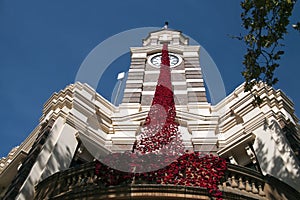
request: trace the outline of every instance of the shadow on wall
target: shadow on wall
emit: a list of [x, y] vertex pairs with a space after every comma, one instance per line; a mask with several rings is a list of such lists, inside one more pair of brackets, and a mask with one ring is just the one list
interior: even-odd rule
[[43, 173], [41, 177], [41, 180], [43, 180], [49, 176], [51, 176], [53, 173], [64, 170], [69, 168], [69, 166], [71, 163], [73, 156], [69, 147], [67, 146], [62, 146], [58, 144], [56, 144], [52, 153], [52, 155], [47, 164], [47, 166]]
[[[265, 120], [264, 129], [264, 134], [271, 134], [271, 139], [276, 143], [274, 148], [269, 147], [258, 137], [256, 138], [258, 153], [257, 151], [257, 156], [259, 160], [259, 163], [262, 169], [268, 169], [267, 173], [278, 178], [282, 180], [293, 187], [298, 186], [297, 190], [299, 189], [300, 181], [299, 182], [300, 173], [298, 164], [297, 159], [292, 151], [286, 138], [283, 131], [279, 125], [275, 120], [272, 120], [270, 126]], [[291, 170], [288, 170], [287, 165], [291, 165], [292, 170], [298, 170], [291, 173]], [[270, 162], [268, 155], [272, 155], [273, 159], [273, 163]], [[283, 160], [285, 156], [288, 159]], [[270, 170], [270, 165], [272, 166]]]

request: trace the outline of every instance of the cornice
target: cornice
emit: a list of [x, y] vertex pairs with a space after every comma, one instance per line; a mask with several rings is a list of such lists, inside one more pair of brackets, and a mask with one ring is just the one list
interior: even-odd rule
[[[136, 54], [143, 53], [147, 55], [148, 54], [152, 54], [161, 52], [162, 46], [163, 45], [156, 45], [154, 46], [135, 47], [132, 47], [130, 48], [131, 54]], [[200, 50], [200, 46], [198, 45], [191, 46], [175, 45], [169, 45], [168, 48], [169, 51], [175, 53], [181, 54], [181, 55], [185, 52], [198, 52], [198, 54]]]

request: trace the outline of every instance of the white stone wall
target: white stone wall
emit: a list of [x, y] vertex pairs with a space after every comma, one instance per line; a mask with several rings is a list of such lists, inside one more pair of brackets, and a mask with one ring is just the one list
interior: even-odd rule
[[33, 199], [34, 195], [34, 186], [43, 179], [59, 171], [64, 170], [69, 168], [71, 162], [76, 149], [77, 143], [75, 136], [77, 131], [73, 128], [68, 125], [62, 117], [59, 117], [55, 122], [50, 133], [29, 174], [26, 180], [22, 186], [20, 190], [19, 194], [16, 199], [23, 200]]
[[300, 191], [300, 168], [296, 158], [285, 137], [284, 134], [277, 121], [273, 120], [270, 123], [254, 131], [256, 138], [253, 146], [255, 150], [259, 164], [263, 173], [272, 175], [287, 183], [299, 191]]

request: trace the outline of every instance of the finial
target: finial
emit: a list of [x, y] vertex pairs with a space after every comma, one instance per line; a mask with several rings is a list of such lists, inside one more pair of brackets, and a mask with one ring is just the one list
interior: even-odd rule
[[168, 29], [168, 24], [170, 24], [166, 21], [164, 26], [163, 29]]

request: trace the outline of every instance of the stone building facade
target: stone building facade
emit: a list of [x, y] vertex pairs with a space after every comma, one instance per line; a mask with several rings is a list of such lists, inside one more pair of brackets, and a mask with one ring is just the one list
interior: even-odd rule
[[293, 102], [280, 90], [276, 90], [262, 83], [254, 87], [253, 92], [263, 100], [262, 105], [254, 106], [252, 94], [244, 92], [243, 84], [238, 87], [230, 94], [216, 105], [212, 105], [207, 101], [205, 85], [199, 61], [200, 46], [189, 45], [189, 40], [181, 32], [168, 29], [151, 32], [143, 41], [143, 47], [131, 47], [131, 63], [122, 102], [119, 106], [115, 106], [104, 98], [88, 85], [84, 83], [77, 82], [52, 95], [45, 104], [39, 126], [17, 147], [12, 150], [7, 157], [0, 160], [0, 197], [4, 199], [178, 199], [210, 199], [209, 195], [205, 189], [194, 187], [170, 185], [158, 185], [146, 183], [134, 183], [117, 187], [103, 188], [94, 173], [94, 161], [97, 156], [115, 152], [130, 151], [133, 147], [137, 132], [147, 116], [153, 97], [159, 73], [159, 61], [163, 43], [168, 43], [170, 59], [171, 75], [179, 127], [186, 150], [214, 154], [226, 159], [229, 163], [225, 178], [218, 184], [224, 199], [300, 199], [300, 167], [299, 163], [300, 153], [299, 127], [297, 118], [294, 113]]

